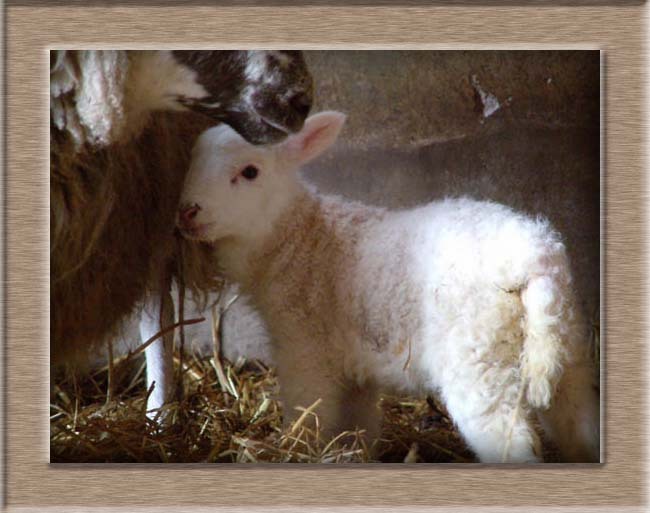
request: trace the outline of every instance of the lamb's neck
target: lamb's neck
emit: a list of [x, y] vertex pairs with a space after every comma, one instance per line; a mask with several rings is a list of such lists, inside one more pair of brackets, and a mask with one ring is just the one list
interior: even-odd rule
[[301, 188], [291, 202], [263, 234], [246, 235], [229, 238], [218, 243], [217, 247], [219, 259], [223, 271], [229, 279], [236, 282], [245, 287], [253, 280], [253, 275], [258, 271], [258, 267], [270, 258], [272, 258], [284, 247], [288, 252], [307, 225], [320, 215], [319, 208], [319, 200], [317, 196]]
[[228, 250], [222, 256], [227, 268], [227, 274], [252, 295], [276, 294], [288, 289], [319, 287], [328, 288], [341, 278], [340, 273], [354, 273], [356, 247], [366, 224], [383, 215], [383, 211], [330, 196], [322, 196], [310, 191], [303, 191], [275, 222], [267, 236], [257, 241], [232, 241]]

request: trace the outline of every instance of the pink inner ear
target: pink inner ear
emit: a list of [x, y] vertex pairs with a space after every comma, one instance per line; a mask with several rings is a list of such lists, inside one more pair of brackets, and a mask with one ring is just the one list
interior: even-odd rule
[[332, 121], [323, 117], [323, 119], [307, 120], [305, 126], [302, 131], [289, 137], [284, 147], [298, 165], [303, 164], [311, 160], [318, 155], [330, 145], [336, 137], [337, 130]]
[[302, 150], [308, 150], [313, 149], [316, 144], [315, 142], [319, 139], [320, 134], [329, 128], [329, 125], [325, 125], [314, 130], [305, 137], [302, 142]]

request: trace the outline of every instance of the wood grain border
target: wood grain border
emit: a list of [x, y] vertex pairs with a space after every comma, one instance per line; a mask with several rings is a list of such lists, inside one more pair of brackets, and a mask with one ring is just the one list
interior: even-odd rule
[[[558, 508], [575, 510], [645, 511], [646, 462], [645, 399], [648, 367], [644, 347], [645, 275], [643, 177], [644, 54], [647, 8], [644, 4], [563, 6], [470, 5], [353, 7], [300, 6], [211, 6], [198, 3], [185, 7], [161, 5], [55, 6], [26, 1], [5, 6], [5, 202], [4, 391], [5, 507], [10, 511], [115, 511], [206, 511], [221, 508], [230, 511], [265, 511], [321, 508], [326, 511], [377, 508], [384, 510], [466, 511], [469, 506], [488, 511]], [[529, 467], [465, 465], [373, 466], [103, 465], [48, 465], [49, 234], [47, 49], [54, 47], [197, 47], [233, 48], [254, 47], [343, 48], [597, 48], [603, 50], [605, 94], [603, 171], [607, 186], [603, 193], [603, 256], [604, 431], [604, 465], [548, 465]]]

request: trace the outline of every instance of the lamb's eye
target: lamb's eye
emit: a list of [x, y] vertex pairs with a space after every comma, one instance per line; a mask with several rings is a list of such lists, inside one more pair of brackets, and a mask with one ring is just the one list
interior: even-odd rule
[[241, 171], [241, 175], [246, 179], [249, 180], [253, 180], [257, 177], [259, 172], [257, 168], [254, 166], [250, 165], [246, 167]]

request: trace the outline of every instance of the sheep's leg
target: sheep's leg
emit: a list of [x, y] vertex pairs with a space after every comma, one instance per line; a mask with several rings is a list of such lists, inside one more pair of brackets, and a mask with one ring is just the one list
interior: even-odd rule
[[[283, 427], [288, 428], [292, 422], [296, 421], [302, 414], [300, 407], [307, 408], [313, 405], [317, 400], [321, 401], [313, 411], [317, 414], [320, 433], [326, 439], [336, 435], [342, 430], [340, 417], [341, 403], [341, 391], [330, 385], [322, 387], [305, 386], [300, 382], [288, 385], [279, 374], [281, 391], [280, 395], [283, 408]], [[304, 424], [314, 429], [312, 418], [308, 416]]]
[[[288, 428], [290, 424], [301, 416], [302, 412], [295, 407], [309, 408], [320, 398], [320, 402], [314, 411], [318, 416], [320, 433], [326, 438], [334, 436], [340, 432], [342, 423], [341, 414], [341, 408], [344, 390], [343, 386], [334, 382], [331, 376], [318, 367], [318, 363], [313, 358], [297, 361], [288, 353], [285, 357], [278, 355], [278, 378], [280, 385], [280, 397], [283, 407], [283, 427]], [[312, 416], [305, 419], [306, 425], [313, 428]]]
[[558, 445], [563, 461], [599, 462], [599, 407], [598, 396], [594, 387], [595, 378], [584, 331], [585, 325], [579, 310], [575, 309], [568, 264], [563, 250], [540, 260], [536, 276], [531, 277], [521, 297], [526, 308], [527, 328], [524, 363], [529, 379], [528, 399], [533, 406], [540, 406], [539, 417], [545, 431]]
[[[174, 332], [172, 331], [161, 337], [145, 349], [147, 368], [147, 389], [154, 387], [148, 399], [147, 406], [148, 415], [151, 419], [156, 416], [158, 409], [173, 398], [174, 389], [173, 366], [173, 348]], [[142, 312], [140, 322], [140, 334], [144, 342], [166, 327], [174, 324], [174, 311], [173, 300], [169, 288], [164, 288], [161, 293], [152, 293], [145, 305]]]
[[558, 446], [562, 461], [571, 462], [598, 462], [600, 445], [599, 436], [599, 405], [598, 396], [595, 386], [595, 379], [593, 370], [590, 364], [568, 367], [560, 382], [556, 393], [548, 410], [539, 412], [539, 417], [545, 432]]
[[[365, 438], [370, 448], [381, 435], [381, 411], [378, 405], [379, 395], [379, 391], [377, 387], [371, 384], [367, 384], [360, 386], [353, 384], [345, 391], [341, 404], [340, 418], [345, 421], [346, 425], [341, 427], [348, 429], [354, 429], [356, 428], [365, 430]], [[376, 455], [375, 451], [371, 451], [371, 458]]]
[[[459, 430], [468, 445], [482, 463], [534, 463], [540, 461], [541, 449], [541, 443], [527, 416], [526, 412], [521, 409], [515, 413], [513, 405], [498, 405], [493, 411], [486, 413], [484, 405], [473, 408], [466, 403], [458, 405], [458, 401], [448, 401], [447, 407]], [[462, 403], [464, 399], [458, 398]], [[463, 414], [458, 414], [459, 409]]]
[[532, 425], [525, 397], [525, 389], [521, 380], [508, 366], [502, 366], [494, 362], [487, 368], [479, 362], [469, 360], [452, 374], [455, 378], [442, 384], [441, 393], [449, 413], [469, 447], [473, 450], [480, 461], [486, 463], [528, 463], [540, 461], [541, 451], [541, 443]]
[[[309, 407], [317, 400], [322, 399], [315, 411], [318, 416], [320, 435], [326, 440], [348, 430], [361, 429], [365, 430], [365, 439], [369, 446], [380, 436], [381, 420], [381, 412], [377, 404], [379, 396], [378, 390], [371, 385], [360, 387], [355, 384], [337, 382], [327, 375], [311, 372], [302, 373], [301, 370], [292, 369], [288, 374], [279, 370], [279, 377], [285, 429], [303, 413], [295, 406]], [[304, 422], [313, 429], [312, 418], [307, 418]]]

